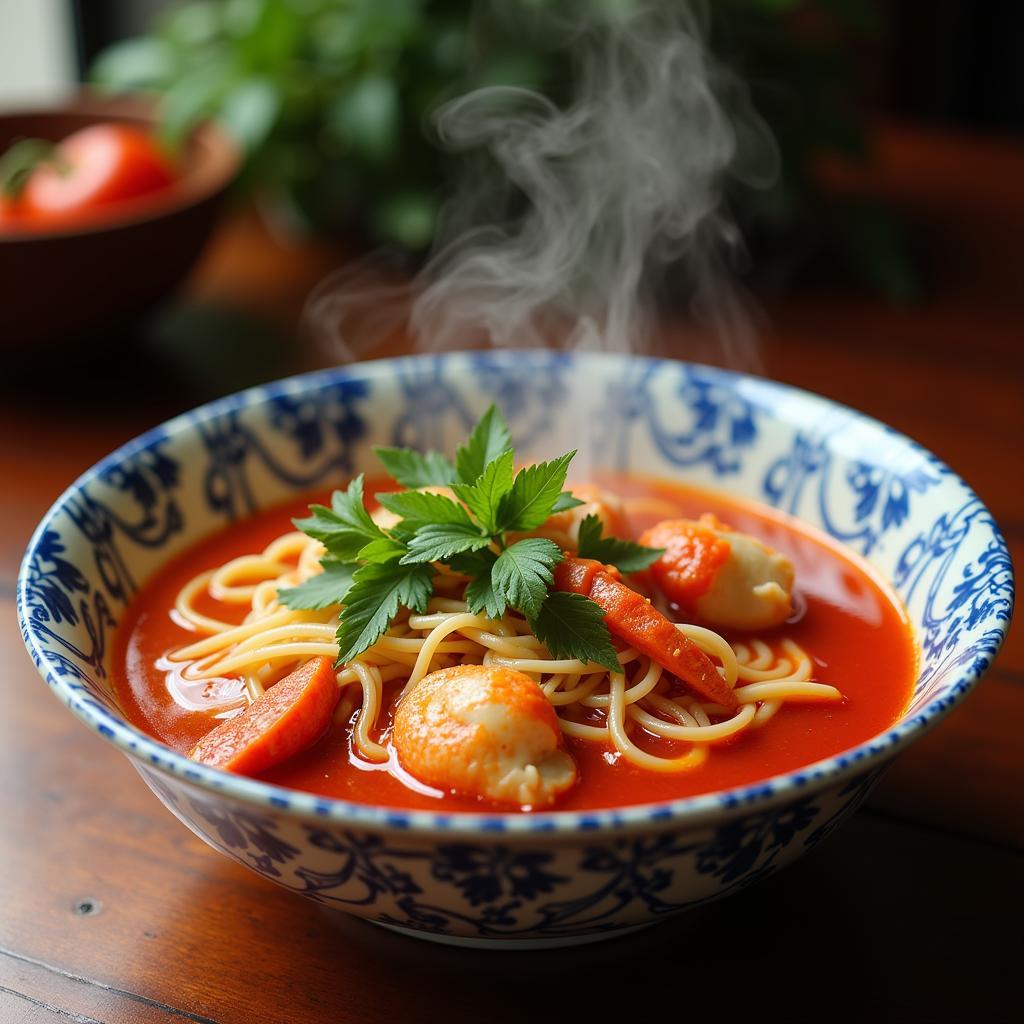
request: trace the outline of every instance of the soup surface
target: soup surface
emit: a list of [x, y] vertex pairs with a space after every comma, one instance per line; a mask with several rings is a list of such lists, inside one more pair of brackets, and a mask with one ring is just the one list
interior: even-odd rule
[[[916, 650], [908, 620], [896, 596], [864, 561], [823, 535], [772, 509], [663, 481], [628, 475], [603, 476], [597, 482], [625, 499], [630, 532], [635, 536], [661, 520], [711, 512], [736, 529], [753, 535], [789, 557], [796, 568], [797, 611], [785, 625], [757, 635], [771, 643], [774, 633], [792, 639], [812, 657], [814, 680], [833, 685], [845, 695], [839, 703], [786, 703], [763, 728], [744, 732], [716, 746], [703, 764], [684, 772], [650, 772], [624, 761], [611, 745], [569, 736], [565, 741], [579, 768], [577, 785], [558, 800], [557, 809], [596, 809], [665, 800], [746, 784], [799, 767], [857, 745], [894, 724], [909, 701], [916, 672]], [[123, 710], [133, 724], [183, 754], [232, 711], [210, 711], [203, 705], [224, 697], [215, 684], [184, 686], [166, 654], [195, 640], [197, 635], [173, 610], [177, 593], [194, 575], [233, 558], [260, 550], [285, 531], [319, 494], [257, 515], [206, 539], [164, 568], [138, 595], [118, 634], [115, 655], [115, 684]], [[431, 790], [402, 773], [394, 756], [385, 764], [370, 764], [352, 753], [348, 719], [335, 723], [315, 746], [260, 776], [269, 782], [358, 803], [451, 811], [477, 811], [493, 809], [477, 800]], [[402, 684], [387, 685], [380, 742], [387, 744], [393, 708]], [[652, 752], [669, 756], [684, 745], [647, 735], [642, 745]], [[211, 616], [229, 617], [224, 608], [205, 596]], [[728, 640], [743, 641], [745, 636], [722, 631]]]

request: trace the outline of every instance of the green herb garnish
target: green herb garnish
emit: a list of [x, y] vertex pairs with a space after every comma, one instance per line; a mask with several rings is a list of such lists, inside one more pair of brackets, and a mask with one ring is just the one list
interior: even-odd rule
[[587, 515], [580, 525], [578, 540], [578, 557], [592, 559], [614, 565], [623, 572], [628, 573], [638, 572], [648, 568], [664, 553], [664, 549], [651, 548], [629, 541], [614, 537], [602, 537], [602, 522], [597, 516]]
[[294, 609], [319, 610], [345, 602], [352, 584], [355, 572], [358, 567], [355, 563], [341, 563], [325, 557], [321, 562], [323, 571], [311, 577], [296, 587], [280, 591], [278, 596], [281, 603]]
[[[585, 596], [552, 590], [554, 568], [565, 555], [550, 539], [514, 536], [537, 529], [554, 513], [583, 504], [563, 487], [575, 451], [515, 472], [510, 430], [498, 409], [492, 405], [457, 452], [454, 465], [437, 451], [424, 454], [397, 448], [375, 449], [390, 475], [408, 490], [376, 494], [377, 501], [400, 520], [385, 531], [374, 522], [365, 508], [363, 475], [332, 496], [331, 506], [311, 505], [309, 518], [294, 520], [296, 527], [324, 544], [323, 573], [279, 594], [280, 602], [294, 609], [321, 609], [334, 605], [342, 606], [338, 631], [339, 664], [350, 661], [377, 643], [403, 607], [423, 613], [431, 596], [438, 562], [470, 578], [464, 595], [471, 612], [498, 620], [510, 607], [522, 613], [554, 658], [573, 658], [618, 670], [619, 664], [600, 608]], [[649, 567], [662, 552], [613, 537], [602, 537], [601, 521], [593, 515], [584, 518], [579, 535], [579, 554], [633, 572]], [[428, 486], [450, 486], [458, 500], [418, 489]]]

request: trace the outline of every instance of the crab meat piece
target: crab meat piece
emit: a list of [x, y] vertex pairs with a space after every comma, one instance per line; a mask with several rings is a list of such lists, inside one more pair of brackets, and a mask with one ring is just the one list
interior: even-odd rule
[[792, 612], [793, 566], [789, 559], [754, 537], [731, 529], [712, 515], [705, 515], [698, 521], [675, 519], [656, 524], [641, 535], [639, 543], [666, 550], [649, 571], [664, 594], [683, 608], [691, 610], [711, 625], [746, 630], [769, 629], [784, 622]]
[[438, 788], [468, 796], [533, 807], [549, 805], [576, 782], [576, 764], [564, 748], [556, 713], [538, 685], [525, 674], [502, 666], [464, 665], [435, 671], [425, 677], [401, 699], [395, 717], [392, 739], [401, 766], [419, 781]]

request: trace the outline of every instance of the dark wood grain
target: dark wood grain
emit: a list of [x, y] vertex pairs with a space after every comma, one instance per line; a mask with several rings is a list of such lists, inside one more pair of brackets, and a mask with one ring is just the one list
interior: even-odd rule
[[[85, 1022], [101, 1021], [105, 1024], [180, 1024], [190, 1022], [209, 1024], [210, 1019], [175, 1007], [162, 1004], [150, 998], [99, 983], [93, 979], [76, 975], [59, 966], [0, 948], [0, 991], [18, 997], [33, 1008], [33, 1012], [53, 1014], [57, 1019]], [[0, 1020], [23, 1020], [15, 1012], [8, 1017], [0, 1013]], [[14, 1004], [14, 1008], [24, 1012], [25, 1007]], [[42, 1020], [50, 1020], [50, 1016], [41, 1016]]]
[[[211, 851], [160, 807], [124, 758], [64, 711], [39, 679], [23, 650], [12, 606], [17, 565], [33, 525], [71, 479], [118, 443], [231, 383], [162, 350], [144, 348], [125, 361], [65, 372], [36, 395], [12, 380], [0, 381], [0, 515], [0, 658], [4, 715], [0, 715], [0, 1022], [283, 1022], [503, 1021], [632, 1018], [643, 1000], [684, 1000], [687, 1015], [803, 1017], [826, 1009], [830, 1020], [1017, 1021], [1024, 901], [1024, 759], [1018, 737], [1024, 714], [1024, 629], [1016, 626], [994, 670], [962, 706], [896, 761], [866, 805], [840, 833], [794, 868], [717, 907], [608, 944], [545, 954], [498, 954], [448, 950], [401, 938], [302, 901]], [[758, 355], [762, 371], [874, 414], [939, 453], [975, 487], [1004, 527], [1017, 565], [1024, 556], [1024, 272], [1017, 253], [1024, 226], [1024, 148], [899, 129], [880, 134], [883, 162], [870, 181], [843, 178], [841, 186], [889, 195], [921, 229], [933, 291], [921, 305], [895, 308], [851, 291], [819, 290], [769, 304], [770, 327]], [[224, 229], [191, 284], [192, 299], [247, 307], [286, 333], [294, 328], [304, 294], [338, 256], [331, 249], [283, 249], [247, 218]], [[691, 338], [669, 327], [663, 343], [680, 356], [706, 355]], [[300, 346], [288, 358], [307, 366], [316, 353]]]

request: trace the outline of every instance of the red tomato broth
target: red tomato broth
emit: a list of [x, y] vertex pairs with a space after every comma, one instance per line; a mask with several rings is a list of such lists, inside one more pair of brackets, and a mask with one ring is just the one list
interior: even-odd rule
[[[897, 720], [911, 697], [918, 659], [909, 621], [896, 596], [866, 563], [821, 533], [784, 514], [752, 503], [640, 476], [601, 475], [597, 482], [626, 499], [643, 499], [650, 508], [628, 507], [629, 533], [634, 536], [665, 517], [695, 518], [709, 510], [733, 528], [753, 534], [787, 555], [795, 564], [798, 593], [796, 620], [756, 635], [767, 641], [789, 637], [805, 649], [815, 665], [814, 680], [835, 685], [845, 696], [841, 703], [788, 703], [762, 728], [712, 746], [708, 760], [696, 769], [680, 773], [651, 773], [624, 761], [610, 745], [566, 737], [579, 768], [579, 781], [555, 806], [561, 810], [597, 809], [672, 799], [751, 783], [835, 755], [885, 730]], [[266, 511], [203, 540], [165, 567], [144, 587], [129, 610], [115, 640], [114, 682], [126, 718], [139, 728], [183, 754], [231, 711], [216, 715], [180, 706], [168, 689], [166, 653], [198, 638], [175, 619], [174, 602], [180, 588], [198, 573], [241, 555], [259, 551], [290, 527], [291, 517], [303, 514], [314, 496]], [[334, 725], [313, 748], [258, 776], [269, 782], [347, 801], [406, 809], [458, 811], [494, 810], [489, 803], [404, 783], [394, 764], [371, 765], [351, 755], [348, 722]], [[634, 738], [644, 749], [669, 757], [686, 747], [636, 731]], [[198, 603], [201, 611], [232, 622], [243, 617], [246, 608], [231, 609], [204, 596]], [[399, 681], [386, 686], [385, 704], [393, 702], [402, 686]], [[366, 493], [383, 489], [381, 481], [370, 481]], [[379, 741], [387, 743], [389, 725], [384, 726]]]

